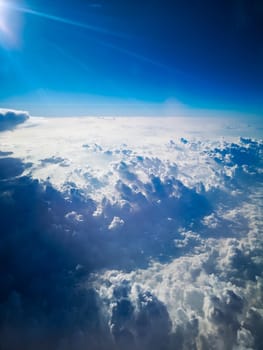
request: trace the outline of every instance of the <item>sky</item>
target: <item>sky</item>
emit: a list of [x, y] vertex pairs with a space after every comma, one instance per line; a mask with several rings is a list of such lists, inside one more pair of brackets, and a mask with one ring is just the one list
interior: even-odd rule
[[261, 0], [199, 0], [148, 1], [86, 0], [63, 1], [39, 0], [0, 0], [0, 103], [2, 108], [7, 108], [27, 110], [33, 115], [60, 116], [89, 115], [192, 115], [197, 111], [229, 111], [248, 114], [263, 115], [263, 5]]

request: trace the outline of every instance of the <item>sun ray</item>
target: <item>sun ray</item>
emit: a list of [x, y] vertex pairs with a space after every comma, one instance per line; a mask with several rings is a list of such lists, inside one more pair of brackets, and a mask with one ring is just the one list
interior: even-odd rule
[[[125, 38], [127, 39], [131, 37], [126, 34], [109, 30], [103, 27], [97, 26], [92, 25], [76, 21], [66, 18], [58, 16], [48, 13], [34, 10], [30, 8], [25, 7], [21, 7], [14, 4], [2, 4], [3, 7], [11, 9], [11, 10], [27, 14], [36, 16], [50, 20], [66, 24], [85, 29], [95, 32], [121, 38]], [[3, 2], [3, 0], [0, 0], [0, 7]]]

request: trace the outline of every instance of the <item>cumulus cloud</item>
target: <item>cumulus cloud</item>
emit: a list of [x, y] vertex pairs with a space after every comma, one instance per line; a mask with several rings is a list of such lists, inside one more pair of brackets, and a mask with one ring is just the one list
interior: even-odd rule
[[[263, 344], [262, 331], [263, 317], [262, 272], [263, 268], [262, 215], [262, 141], [244, 138], [229, 141], [192, 138], [181, 134], [171, 142], [170, 131], [165, 138], [160, 137], [154, 146], [152, 137], [143, 145], [138, 146], [125, 142], [104, 144], [104, 138], [96, 138], [99, 128], [89, 128], [89, 139], [81, 134], [87, 121], [80, 121], [81, 127], [76, 130], [71, 125], [69, 135], [63, 131], [51, 140], [59, 139], [60, 148], [54, 153], [54, 148], [42, 147], [53, 128], [47, 122], [33, 128], [37, 140], [34, 149], [23, 148], [24, 142], [8, 139], [8, 133], [2, 133], [0, 160], [0, 210], [1, 226], [0, 249], [1, 262], [0, 321], [0, 348], [5, 349], [19, 349], [83, 350], [88, 347], [97, 350], [111, 349], [162, 350], [176, 349], [217, 350], [261, 349]], [[155, 129], [146, 128], [145, 135], [152, 134]], [[25, 140], [31, 131], [23, 128]], [[68, 167], [60, 167], [65, 161]], [[68, 138], [72, 136], [70, 148]]]
[[29, 115], [28, 112], [15, 110], [4, 109], [0, 109], [0, 131], [9, 130], [15, 128], [17, 125], [22, 123], [29, 119]]
[[109, 226], [108, 225], [109, 230], [115, 230], [122, 226], [124, 223], [124, 221], [119, 217], [114, 216], [113, 220], [112, 221]]

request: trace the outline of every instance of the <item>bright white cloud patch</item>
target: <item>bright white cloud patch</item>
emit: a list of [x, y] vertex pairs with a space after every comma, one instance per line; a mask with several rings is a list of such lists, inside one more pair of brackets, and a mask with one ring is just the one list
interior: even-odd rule
[[112, 221], [109, 226], [108, 225], [109, 230], [113, 230], [117, 229], [123, 225], [124, 223], [124, 222], [121, 218], [114, 216], [113, 220]]
[[[5, 308], [9, 310], [14, 303], [25, 303], [24, 294], [34, 296], [31, 307], [42, 333], [49, 334], [46, 324], [64, 315], [62, 328], [69, 327], [66, 335], [58, 335], [59, 349], [85, 349], [88, 343], [96, 349], [225, 349], [261, 349], [263, 344], [262, 332], [263, 316], [262, 272], [263, 268], [262, 209], [263, 143], [260, 139], [260, 129], [250, 121], [166, 118], [120, 118], [46, 119], [31, 118], [25, 125], [11, 133], [3, 133], [0, 142], [0, 170], [0, 180], [5, 179], [1, 189], [0, 204], [6, 218], [12, 210], [20, 215], [19, 228], [10, 228], [16, 238], [7, 245], [6, 251], [33, 230], [29, 240], [33, 250], [40, 252], [34, 259], [39, 270], [47, 274], [50, 290], [46, 291], [34, 269], [22, 271], [23, 278], [32, 280], [34, 289], [18, 289], [16, 296], [11, 288]], [[47, 305], [54, 305], [47, 309], [43, 308], [36, 290], [46, 293]], [[7, 268], [10, 276], [18, 274], [14, 264]], [[27, 245], [21, 244], [23, 260], [31, 256], [23, 253]], [[58, 281], [65, 292], [61, 292], [54, 279]], [[22, 219], [27, 213], [33, 222]], [[31, 332], [25, 339], [35, 339]], [[3, 334], [8, 345], [8, 335]]]

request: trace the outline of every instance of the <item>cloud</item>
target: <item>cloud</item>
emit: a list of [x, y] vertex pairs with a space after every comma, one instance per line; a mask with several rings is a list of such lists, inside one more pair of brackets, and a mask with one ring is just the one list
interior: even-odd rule
[[[115, 141], [105, 142], [109, 128], [108, 120], [101, 121], [106, 130], [103, 138], [97, 137], [100, 131], [96, 120], [90, 119], [89, 138], [84, 132], [87, 121], [79, 121], [80, 125], [75, 129], [67, 119], [47, 142], [46, 136], [53, 132], [53, 121], [47, 120], [39, 125], [19, 131], [19, 140], [5, 133], [1, 139], [0, 178], [0, 212], [1, 226], [0, 249], [1, 264], [0, 319], [0, 347], [4, 349], [19, 349], [84, 350], [88, 346], [94, 350], [121, 349], [149, 350], [192, 349], [200, 350], [221, 349], [233, 350], [262, 348], [263, 301], [262, 288], [263, 253], [262, 230], [262, 187], [260, 183], [262, 172], [262, 141], [250, 139], [222, 140], [187, 137], [187, 142], [181, 141], [181, 133], [171, 142], [171, 135], [159, 137], [156, 146], [152, 137], [140, 145]], [[70, 133], [65, 132], [63, 124], [70, 126]], [[54, 139], [60, 144], [54, 153]], [[144, 131], [145, 137], [157, 130]], [[35, 145], [31, 149], [28, 145], [28, 138]], [[36, 138], [30, 139], [33, 128]], [[69, 167], [60, 167], [66, 161]]]
[[109, 230], [115, 230], [122, 226], [124, 223], [124, 222], [121, 218], [114, 216], [113, 220], [112, 221], [109, 226], [108, 225]]
[[96, 345], [95, 333], [100, 317], [96, 297], [96, 293], [92, 290], [78, 286], [84, 277], [88, 276], [90, 269], [85, 247], [82, 252], [84, 240], [78, 234], [78, 225], [82, 224], [80, 217], [72, 210], [80, 205], [77, 198], [73, 206], [62, 197], [60, 193], [47, 184], [44, 185], [25, 176], [18, 178], [6, 178], [0, 182], [1, 243], [0, 249], [1, 259], [1, 286], [0, 299], [1, 303], [0, 322], [0, 344], [3, 349], [22, 349], [32, 349], [36, 348], [43, 349], [84, 349], [83, 341]]
[[0, 109], [0, 131], [10, 130], [16, 127], [17, 125], [22, 123], [29, 119], [29, 115], [28, 112], [22, 111], [12, 110], [4, 109]]
[[13, 152], [8, 151], [6, 152], [0, 151], [0, 157], [4, 157], [9, 156], [13, 154]]
[[30, 163], [24, 164], [20, 159], [14, 158], [0, 158], [0, 180], [10, 179], [10, 178], [18, 176], [22, 174], [25, 169], [29, 168], [32, 164]]

